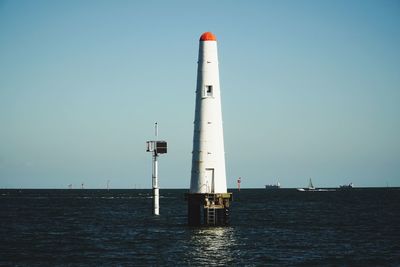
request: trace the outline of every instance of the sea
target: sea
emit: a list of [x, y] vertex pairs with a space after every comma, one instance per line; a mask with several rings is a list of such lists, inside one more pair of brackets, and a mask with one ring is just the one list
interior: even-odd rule
[[187, 190], [175, 189], [160, 189], [160, 216], [153, 216], [151, 190], [106, 190], [72, 189], [60, 190], [0, 189], [0, 266], [400, 266], [400, 188], [354, 188], [356, 189], [319, 192], [300, 192], [294, 189], [281, 189], [275, 190], [255, 189], [229, 190], [234, 193], [231, 209], [231, 225], [224, 227], [188, 227], [187, 222], [187, 204], [183, 198]]

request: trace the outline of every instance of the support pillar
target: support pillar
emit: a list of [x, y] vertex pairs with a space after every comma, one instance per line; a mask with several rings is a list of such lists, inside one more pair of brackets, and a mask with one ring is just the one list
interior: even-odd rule
[[232, 193], [186, 193], [185, 198], [188, 202], [188, 226], [224, 226], [229, 225], [230, 221], [230, 203], [232, 200]]

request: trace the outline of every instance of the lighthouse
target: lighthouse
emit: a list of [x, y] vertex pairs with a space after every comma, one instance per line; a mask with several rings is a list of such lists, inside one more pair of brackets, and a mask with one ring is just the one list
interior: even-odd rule
[[229, 209], [232, 198], [232, 194], [227, 192], [226, 177], [224, 144], [219, 74], [217, 44], [216, 36], [210, 32], [201, 34], [199, 46], [196, 94], [194, 128], [190, 190], [186, 197], [188, 204], [188, 225], [227, 225], [229, 222]]

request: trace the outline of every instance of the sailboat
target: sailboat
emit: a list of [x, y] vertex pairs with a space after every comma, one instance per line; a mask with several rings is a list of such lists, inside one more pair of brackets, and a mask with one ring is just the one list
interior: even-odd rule
[[309, 180], [309, 184], [307, 188], [299, 188], [296, 190], [304, 192], [305, 191], [318, 191], [313, 185], [311, 178]]

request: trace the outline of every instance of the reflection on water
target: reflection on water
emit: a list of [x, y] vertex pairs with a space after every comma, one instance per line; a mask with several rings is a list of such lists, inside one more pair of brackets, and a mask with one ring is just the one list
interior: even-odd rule
[[235, 240], [234, 228], [230, 227], [217, 227], [215, 228], [208, 228], [194, 229], [189, 242], [192, 249], [186, 256], [189, 257], [188, 261], [194, 264], [221, 265], [225, 265], [234, 262], [235, 256], [236, 238]]

